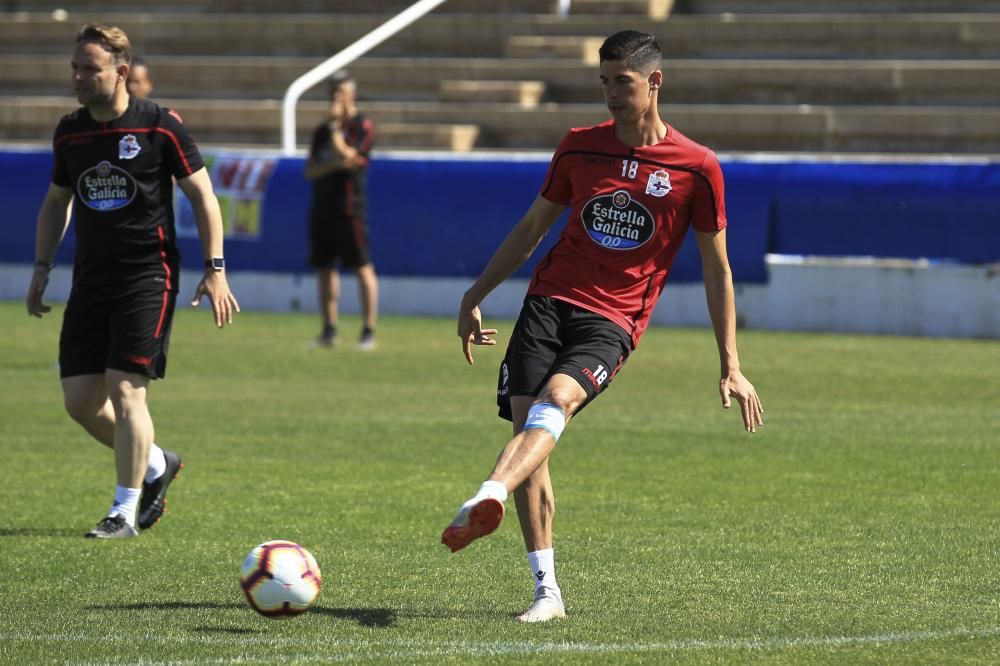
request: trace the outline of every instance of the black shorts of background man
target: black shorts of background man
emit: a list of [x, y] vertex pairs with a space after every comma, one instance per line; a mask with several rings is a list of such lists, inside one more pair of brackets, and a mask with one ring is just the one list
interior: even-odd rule
[[69, 223], [72, 202], [77, 241], [72, 289], [66, 306], [59, 344], [59, 363], [66, 411], [97, 441], [114, 450], [117, 484], [109, 514], [84, 536], [96, 538], [131, 538], [155, 523], [164, 511], [167, 488], [181, 466], [180, 456], [153, 443], [154, 428], [146, 400], [149, 380], [164, 377], [172, 317], [178, 291], [179, 259], [172, 204], [174, 178], [192, 204], [206, 264], [205, 273], [196, 288], [192, 305], [208, 296], [218, 328], [230, 323], [238, 305], [229, 287], [224, 269], [222, 215], [198, 149], [176, 112], [129, 94], [126, 88], [132, 50], [126, 34], [118, 28], [94, 24], [86, 26], [78, 33], [71, 61], [73, 85], [82, 107], [61, 119], [53, 139], [54, 161], [50, 185], [37, 218], [36, 261], [26, 300], [28, 315], [40, 317], [52, 309], [42, 302], [54, 257]]
[[496, 329], [483, 329], [479, 303], [524, 262], [565, 209], [570, 208], [570, 218], [556, 246], [537, 264], [500, 370], [497, 398], [501, 416], [512, 421], [514, 435], [502, 451], [490, 475], [443, 532], [441, 541], [454, 552], [497, 529], [508, 493], [513, 493], [535, 589], [533, 604], [518, 619], [524, 622], [542, 622], [565, 616], [565, 606], [555, 573], [552, 524], [556, 506], [547, 461], [572, 417], [607, 388], [640, 340], [688, 227], [693, 227], [702, 262], [707, 300], [721, 361], [719, 388], [724, 408], [738, 401], [745, 430], [753, 433], [762, 423], [762, 407], [755, 389], [741, 372], [736, 346], [734, 292], [726, 250], [726, 220], [721, 169], [713, 151], [692, 141], [661, 120], [656, 104], [663, 79], [660, 48], [652, 35], [625, 30], [609, 37], [599, 50], [600, 78], [611, 119], [593, 127], [571, 129], [555, 152], [540, 193], [462, 299], [457, 327], [467, 361], [473, 363], [471, 345], [495, 345]]
[[319, 346], [332, 347], [336, 344], [339, 312], [340, 286], [338, 267], [352, 270], [356, 273], [359, 285], [363, 325], [357, 344], [358, 349], [366, 351], [374, 349], [378, 294], [377, 280], [369, 249], [366, 215], [366, 188], [368, 157], [376, 136], [372, 120], [359, 113], [356, 103], [356, 83], [346, 71], [339, 71], [328, 81], [329, 117], [315, 128], [304, 174], [312, 183], [312, 201], [310, 213], [310, 262], [317, 274], [319, 307], [323, 322], [321, 333], [316, 342]]

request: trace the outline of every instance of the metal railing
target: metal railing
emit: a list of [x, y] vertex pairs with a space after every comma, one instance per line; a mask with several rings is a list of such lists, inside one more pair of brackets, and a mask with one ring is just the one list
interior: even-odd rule
[[442, 4], [446, 0], [420, 0], [402, 12], [333, 56], [296, 79], [288, 88], [282, 101], [282, 134], [281, 138], [282, 152], [286, 155], [294, 155], [296, 148], [296, 105], [300, 97], [307, 91], [379, 44]]
[[[294, 155], [297, 145], [296, 122], [296, 105], [303, 94], [338, 70], [346, 66], [373, 48], [445, 2], [445, 0], [420, 0], [405, 10], [352, 44], [296, 79], [287, 89], [282, 102], [282, 112], [281, 143], [283, 155]], [[567, 16], [570, 10], [571, 0], [557, 0], [557, 13], [561, 16]]]

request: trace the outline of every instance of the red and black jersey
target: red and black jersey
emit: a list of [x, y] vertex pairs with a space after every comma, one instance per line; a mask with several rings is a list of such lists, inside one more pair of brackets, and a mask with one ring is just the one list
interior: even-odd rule
[[104, 122], [94, 120], [85, 106], [61, 119], [53, 139], [54, 159], [52, 183], [73, 189], [77, 241], [76, 263], [78, 271], [94, 274], [95, 269], [118, 268], [133, 270], [154, 266], [175, 265], [178, 258], [175, 240], [172, 177], [182, 179], [201, 169], [204, 161], [178, 113], [147, 100], [130, 98], [127, 111], [115, 120]]
[[[374, 123], [368, 118], [359, 114], [346, 121], [341, 129], [346, 144], [356, 150], [363, 158], [362, 166], [353, 170], [336, 170], [314, 181], [312, 203], [312, 220], [319, 223], [333, 219], [366, 219], [366, 199], [367, 159], [375, 139]], [[332, 147], [332, 129], [327, 121], [315, 127], [310, 148], [310, 158], [321, 161], [330, 159]]]
[[634, 347], [644, 331], [690, 224], [701, 232], [712, 232], [726, 227], [722, 170], [714, 153], [668, 126], [666, 137], [654, 146], [629, 147], [615, 137], [613, 120], [596, 126], [570, 130], [555, 152], [540, 194], [551, 202], [571, 207], [569, 220], [556, 245], [536, 266], [527, 294], [553, 297], [600, 314], [620, 325], [630, 335]]

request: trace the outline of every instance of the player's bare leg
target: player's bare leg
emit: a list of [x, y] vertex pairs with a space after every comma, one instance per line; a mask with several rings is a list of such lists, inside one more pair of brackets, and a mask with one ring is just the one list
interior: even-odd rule
[[143, 481], [153, 441], [153, 426], [146, 402], [148, 378], [137, 374], [109, 369], [105, 372], [105, 387], [114, 411], [115, 425], [114, 442], [117, 482], [114, 501], [106, 517], [101, 520], [94, 529], [84, 535], [89, 538], [108, 539], [127, 538], [137, 536], [136, 522]]
[[149, 379], [136, 374], [108, 369], [105, 374], [105, 387], [114, 411], [115, 424], [114, 445], [117, 481], [114, 501], [107, 516], [85, 535], [90, 538], [108, 539], [133, 537], [139, 535], [135, 526], [143, 479], [148, 461], [153, 438], [153, 427], [146, 403], [146, 389]]
[[[104, 374], [71, 376], [62, 380], [65, 407], [69, 415], [85, 429], [95, 440], [114, 451], [116, 426], [115, 410], [108, 395], [107, 381]], [[182, 466], [178, 454], [172, 451], [161, 449], [153, 442], [150, 449], [144, 469], [144, 478], [140, 499], [138, 524], [143, 528], [151, 527], [164, 512], [166, 490]]]
[[[520, 526], [526, 548], [529, 552], [552, 547], [552, 521], [555, 505], [548, 468], [548, 458], [525, 481], [514, 490], [514, 497]], [[533, 399], [529, 397], [516, 396], [511, 398], [511, 406], [513, 421], [513, 431], [515, 436], [523, 431], [525, 421]]]
[[316, 341], [316, 345], [329, 347], [336, 346], [336, 328], [338, 323], [339, 313], [340, 282], [337, 270], [333, 267], [317, 269], [318, 304], [323, 321], [323, 328], [321, 334]]
[[554, 447], [556, 440], [550, 432], [539, 428], [529, 428], [515, 435], [501, 453], [493, 473], [474, 496], [464, 503], [442, 535], [442, 542], [453, 552], [462, 549], [476, 539], [489, 535], [496, 530], [505, 513], [504, 503], [512, 489], [517, 487], [530, 474], [524, 470], [537, 468], [547, 457]]
[[[534, 584], [534, 598], [530, 608], [516, 618], [522, 622], [542, 622], [565, 617], [565, 609], [560, 588], [556, 579], [552, 528], [555, 510], [555, 499], [546, 458], [525, 481], [513, 492], [520, 525]], [[519, 423], [522, 428], [530, 406], [512, 401], [512, 409], [515, 420], [515, 432]], [[554, 394], [543, 392], [539, 399], [558, 400]], [[573, 393], [571, 385], [562, 389]], [[571, 407], [574, 412], [579, 407], [578, 403]]]
[[114, 435], [115, 425], [114, 410], [107, 393], [104, 374], [82, 375], [64, 378], [62, 382], [65, 410], [78, 423], [96, 440], [109, 448], [114, 449]]
[[[545, 621], [565, 616], [561, 593], [555, 583], [551, 525], [555, 507], [547, 461], [569, 417], [586, 399], [586, 393], [576, 380], [567, 375], [557, 374], [551, 378], [536, 399], [521, 397], [512, 398], [511, 404], [516, 433], [500, 454], [493, 472], [474, 497], [465, 503], [442, 536], [442, 540], [453, 552], [494, 531], [503, 517], [503, 505], [507, 492], [514, 490], [518, 514], [533, 570], [539, 560], [544, 561], [549, 585], [539, 584], [537, 577], [534, 604], [517, 619], [527, 622]], [[495, 522], [482, 520], [484, 513], [486, 518], [495, 518]]]
[[375, 349], [375, 338], [374, 333], [377, 322], [378, 306], [378, 288], [377, 277], [372, 263], [370, 262], [358, 267], [357, 271], [363, 322], [363, 328], [357, 344], [358, 350], [369, 351]]
[[[559, 436], [572, 415], [586, 399], [587, 393], [574, 378], [564, 374], [556, 374], [551, 377], [537, 397], [529, 403], [524, 429], [511, 440], [500, 454], [489, 480], [500, 481], [510, 490], [517, 488], [540, 466], [546, 461], [555, 447]], [[541, 413], [533, 423], [531, 411], [543, 405], [550, 405], [561, 413], [562, 423], [549, 423], [547, 413]], [[525, 398], [512, 398], [512, 410], [516, 401], [531, 399]]]
[[534, 582], [534, 598], [530, 608], [516, 618], [522, 622], [541, 622], [566, 617], [561, 591], [556, 580], [552, 532], [552, 526], [555, 510], [555, 501], [548, 469], [548, 461], [544, 461], [514, 492], [516, 507]]
[[109, 369], [106, 373], [107, 386], [110, 400], [114, 408], [116, 424], [114, 437], [117, 479], [119, 484], [131, 487], [139, 487], [145, 474], [148, 451], [153, 441], [154, 427], [146, 400], [149, 379], [141, 375]]

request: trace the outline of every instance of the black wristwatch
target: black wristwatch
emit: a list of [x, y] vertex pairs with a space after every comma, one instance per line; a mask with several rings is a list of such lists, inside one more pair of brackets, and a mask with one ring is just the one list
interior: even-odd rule
[[211, 270], [215, 272], [222, 272], [225, 268], [225, 262], [224, 258], [220, 257], [213, 257], [213, 258], [205, 260], [204, 265], [206, 271]]

